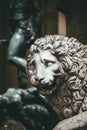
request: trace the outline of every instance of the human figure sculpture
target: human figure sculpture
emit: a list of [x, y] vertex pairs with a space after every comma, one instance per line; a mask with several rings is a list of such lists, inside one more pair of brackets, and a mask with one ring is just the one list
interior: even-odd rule
[[24, 58], [26, 54], [26, 48], [28, 48], [32, 42], [33, 40], [34, 42], [35, 38], [40, 36], [41, 32], [41, 22], [42, 16], [40, 9], [34, 0], [11, 0], [10, 3], [10, 24], [12, 32], [12, 36], [9, 44], [7, 58], [9, 63], [16, 66], [18, 70], [19, 87], [22, 88], [26, 88], [27, 84], [27, 79], [25, 70], [26, 66], [26, 60]]
[[57, 114], [60, 121], [56, 127], [52, 130], [79, 130], [87, 129], [87, 45], [84, 45], [74, 38], [70, 38], [62, 36], [56, 35], [47, 35], [43, 37], [36, 40], [31, 46], [29, 50], [29, 53], [27, 63], [27, 71], [31, 84], [35, 86], [40, 94], [44, 95], [53, 107], [53, 108]]
[[45, 98], [45, 97], [39, 94], [36, 88], [33, 87], [25, 90], [18, 88], [19, 89], [9, 88], [7, 91], [7, 92], [1, 95], [0, 96], [0, 127], [7, 118], [8, 116], [8, 121], [11, 118], [18, 122], [22, 123], [22, 124], [26, 129], [27, 130], [51, 130], [56, 124], [58, 120], [57, 114], [55, 112], [49, 103]]

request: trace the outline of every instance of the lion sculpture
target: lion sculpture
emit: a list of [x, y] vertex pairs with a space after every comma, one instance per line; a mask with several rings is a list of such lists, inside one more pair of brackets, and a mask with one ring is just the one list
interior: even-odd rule
[[[70, 38], [62, 36], [56, 35], [47, 35], [43, 37], [38, 39], [32, 44], [30, 49], [29, 52], [27, 63], [27, 71], [29, 79], [32, 85], [36, 87], [41, 94], [45, 95], [48, 100], [58, 115], [58, 117], [62, 123], [62, 120], [66, 119], [64, 124], [63, 126], [61, 122], [55, 129], [56, 130], [73, 130], [73, 128], [84, 127], [87, 123], [87, 113], [84, 112], [87, 110], [87, 60], [87, 46], [82, 44], [78, 40], [74, 38]], [[74, 125], [73, 126], [73, 121], [71, 120], [74, 120]], [[77, 124], [79, 125], [75, 124], [75, 123], [79, 123]], [[77, 122], [79, 122], [80, 119], [80, 123]]]

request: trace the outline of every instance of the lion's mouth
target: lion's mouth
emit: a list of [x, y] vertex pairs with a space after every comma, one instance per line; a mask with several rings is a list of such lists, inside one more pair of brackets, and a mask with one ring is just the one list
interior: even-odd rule
[[37, 87], [38, 90], [40, 94], [45, 95], [49, 95], [53, 93], [57, 88], [57, 84], [56, 86], [52, 85], [48, 86], [50, 85], [43, 85], [45, 86], [41, 86]]

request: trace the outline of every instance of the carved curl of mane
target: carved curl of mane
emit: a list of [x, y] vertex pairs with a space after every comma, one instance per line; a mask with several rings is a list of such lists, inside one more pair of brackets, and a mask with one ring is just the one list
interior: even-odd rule
[[[70, 95], [66, 96], [69, 97], [70, 107], [70, 110], [73, 111], [74, 113], [80, 110], [84, 110], [87, 109], [85, 103], [84, 103], [86, 99], [85, 94], [86, 96], [87, 86], [87, 46], [80, 43], [77, 39], [73, 38], [70, 38], [57, 35], [45, 35], [47, 36], [37, 39], [35, 42], [31, 47], [30, 49], [30, 53], [37, 51], [39, 51], [39, 49], [45, 49], [43, 50], [51, 49], [54, 55], [57, 57], [58, 61], [60, 61], [61, 65], [64, 70], [65, 76], [64, 75], [64, 80], [62, 86], [62, 91], [60, 95], [64, 97], [65, 93], [63, 90], [64, 87], [66, 90], [66, 86], [67, 87], [71, 94], [71, 97], [68, 96]], [[28, 58], [28, 63], [29, 63], [31, 55], [31, 53]], [[77, 102], [77, 105], [75, 107], [75, 103]], [[61, 112], [61, 107], [63, 108], [61, 105], [60, 109]], [[62, 104], [63, 106], [63, 102], [62, 100]], [[81, 102], [78, 103], [78, 101], [79, 101]], [[71, 105], [73, 107], [71, 108]], [[29, 69], [28, 67], [27, 69]], [[83, 100], [84, 98], [84, 102]], [[59, 103], [61, 104], [61, 102]], [[67, 116], [66, 114], [65, 116]], [[58, 106], [58, 103], [57, 104]]]

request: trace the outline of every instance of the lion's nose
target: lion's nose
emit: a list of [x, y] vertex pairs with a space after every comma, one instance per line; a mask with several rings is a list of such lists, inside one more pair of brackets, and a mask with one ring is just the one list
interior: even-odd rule
[[39, 68], [38, 66], [35, 74], [35, 81], [41, 83], [41, 82], [44, 78], [43, 66], [42, 68], [41, 64]]
[[41, 82], [44, 78], [41, 76], [37, 76], [39, 77], [35, 77], [35, 80], [39, 82], [40, 84]]

